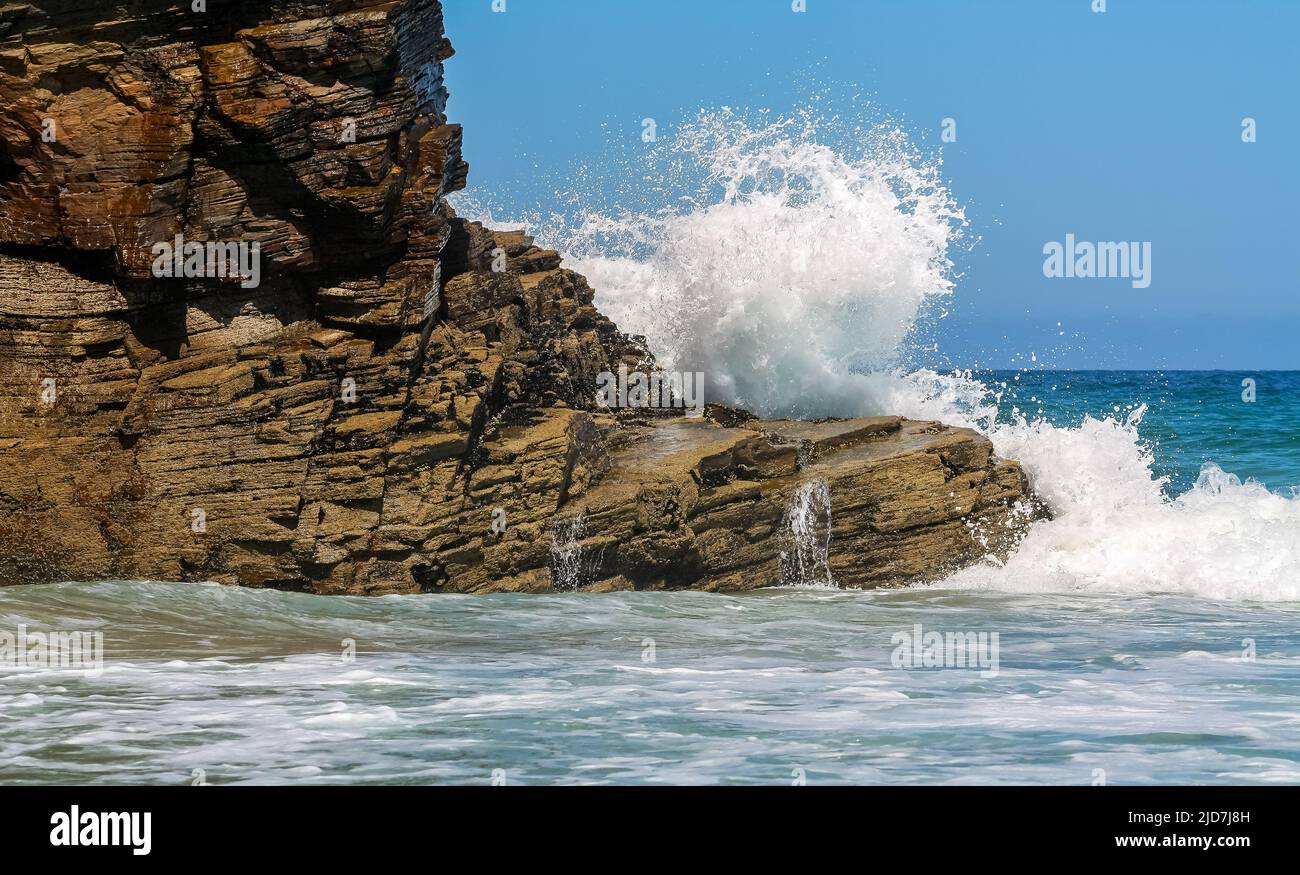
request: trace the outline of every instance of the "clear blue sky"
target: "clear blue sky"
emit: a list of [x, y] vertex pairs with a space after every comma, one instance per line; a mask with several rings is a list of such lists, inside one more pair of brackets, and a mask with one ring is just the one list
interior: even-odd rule
[[[1300, 269], [1295, 252], [1300, 185], [1300, 0], [1107, 0], [1107, 13], [1092, 13], [1089, 0], [807, 0], [807, 13], [794, 14], [789, 0], [508, 0], [506, 14], [491, 12], [491, 0], [445, 0], [448, 33], [459, 53], [448, 62], [449, 117], [464, 125], [471, 184], [520, 209], [545, 205], [542, 183], [584, 166], [599, 174], [612, 137], [639, 141], [642, 118], [654, 117], [664, 131], [702, 108], [730, 105], [788, 111], [806, 101], [812, 80], [858, 90], [923, 143], [939, 148], [941, 119], [955, 118], [959, 140], [942, 146], [944, 173], [981, 242], [958, 260], [963, 276], [950, 315], [937, 330], [941, 348], [960, 366], [1015, 366], [1032, 350], [1042, 364], [1061, 367], [1300, 368]], [[1121, 279], [1049, 280], [1042, 276], [1042, 245], [1069, 232], [1084, 240], [1140, 240], [1153, 244], [1153, 282], [1146, 290]], [[1246, 115], [1258, 120], [1258, 142], [1242, 143], [1241, 122]]]

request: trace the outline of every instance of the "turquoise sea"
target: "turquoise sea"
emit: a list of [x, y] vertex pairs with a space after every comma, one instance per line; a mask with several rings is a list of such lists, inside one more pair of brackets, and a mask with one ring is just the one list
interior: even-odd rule
[[[1022, 458], [1057, 517], [1034, 527], [1009, 562], [991, 562], [929, 585], [878, 593], [791, 587], [740, 596], [660, 593], [332, 598], [196, 584], [78, 583], [0, 588], [0, 629], [101, 631], [106, 661], [101, 672], [32, 668], [0, 668], [0, 783], [815, 784], [866, 783], [1294, 783], [1300, 780], [1300, 392], [1300, 373], [1020, 372], [980, 373], [958, 381], [968, 403], [972, 384], [992, 390], [982, 424], [1002, 452]], [[985, 644], [979, 664], [942, 655], [939, 665], [907, 664], [917, 632], [966, 635]], [[1244, 380], [1254, 380], [1254, 401], [1243, 400]]]

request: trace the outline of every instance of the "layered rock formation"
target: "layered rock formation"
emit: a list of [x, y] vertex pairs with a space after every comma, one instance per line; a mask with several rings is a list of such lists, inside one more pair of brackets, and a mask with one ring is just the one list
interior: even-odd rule
[[[199, 580], [349, 594], [692, 587], [736, 590], [824, 576], [854, 587], [923, 580], [1009, 545], [1019, 516], [1037, 514], [1018, 465], [995, 458], [987, 441], [972, 432], [895, 419], [775, 424], [716, 407], [706, 419], [595, 407], [598, 372], [655, 366], [649, 352], [598, 313], [587, 282], [519, 232], [496, 232], [457, 218], [444, 199], [466, 182], [458, 127], [447, 123], [441, 65], [451, 54], [437, 0], [370, 0], [173, 3], [151, 0], [118, 7], [60, 0], [27, 0], [0, 4], [0, 584], [115, 578]], [[255, 282], [200, 258], [198, 275], [176, 275], [159, 244], [228, 244], [260, 265]]]

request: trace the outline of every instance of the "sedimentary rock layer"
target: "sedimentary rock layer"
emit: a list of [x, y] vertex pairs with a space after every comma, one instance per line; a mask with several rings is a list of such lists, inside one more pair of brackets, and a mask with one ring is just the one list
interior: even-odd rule
[[[522, 233], [493, 231], [457, 218], [444, 199], [466, 182], [460, 129], [446, 120], [443, 63], [451, 54], [437, 0], [252, 2], [93, 4], [72, 0], [0, 4], [0, 584], [115, 578], [199, 580], [349, 594], [592, 588], [754, 588], [820, 568], [841, 585], [872, 586], [924, 579], [1007, 546], [1017, 515], [1034, 513], [1024, 476], [975, 433], [895, 419], [771, 424], [716, 407], [706, 419], [598, 410], [594, 390], [598, 372], [654, 367], [652, 355], [596, 311], [590, 286]], [[241, 246], [258, 259], [258, 278], [161, 270], [157, 246], [174, 242]]]

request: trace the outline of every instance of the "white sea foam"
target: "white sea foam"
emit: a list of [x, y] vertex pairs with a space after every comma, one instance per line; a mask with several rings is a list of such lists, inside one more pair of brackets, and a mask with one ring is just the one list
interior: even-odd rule
[[[635, 212], [580, 212], [576, 218], [521, 222], [593, 282], [599, 306], [627, 332], [643, 335], [666, 368], [704, 371], [710, 400], [734, 403], [768, 416], [805, 417], [894, 413], [977, 428], [989, 436], [1001, 456], [1020, 460], [1055, 519], [1035, 525], [1006, 564], [991, 559], [944, 582], [955, 587], [1031, 591], [1173, 592], [1213, 599], [1300, 600], [1300, 499], [1287, 499], [1208, 464], [1193, 489], [1169, 499], [1138, 430], [1145, 408], [1137, 407], [1067, 429], [1015, 410], [1011, 423], [996, 418], [999, 389], [966, 375], [903, 370], [899, 365], [917, 319], [954, 292], [950, 248], [962, 244], [966, 222], [935, 161], [924, 158], [896, 128], [856, 130], [850, 146], [824, 144], [822, 125], [806, 116], [752, 125], [734, 112], [704, 113], [652, 152], [646, 185], [666, 207]], [[473, 217], [508, 225], [464, 198], [457, 205]]]
[[996, 393], [967, 376], [940, 377], [925, 372], [895, 377], [894, 411], [978, 428], [989, 436], [999, 454], [1022, 461], [1036, 491], [1053, 510], [1054, 520], [1034, 525], [1005, 565], [993, 560], [957, 573], [944, 584], [957, 587], [1023, 591], [1163, 592], [1229, 600], [1300, 601], [1300, 499], [1277, 495], [1256, 481], [1243, 481], [1209, 462], [1192, 488], [1173, 499], [1164, 494], [1165, 481], [1152, 472], [1152, 452], [1137, 430], [1146, 408], [1138, 407], [1117, 418], [1089, 419], [1069, 428], [1022, 416], [1010, 423], [995, 423], [991, 403], [977, 400]]
[[[1112, 783], [1296, 782], [1300, 727], [1293, 705], [1297, 683], [1296, 606], [1245, 606], [1169, 597], [1100, 598], [1094, 594], [1015, 595], [942, 590], [851, 592], [783, 589], [743, 595], [641, 592], [611, 596], [404, 596], [368, 599], [179, 584], [93, 583], [0, 587], [0, 615], [40, 616], [50, 628], [94, 612], [113, 629], [104, 673], [91, 681], [58, 682], [23, 671], [0, 675], [0, 704], [41, 723], [41, 733], [0, 733], [0, 779], [7, 783], [487, 783], [503, 773], [509, 784], [606, 783], [787, 784], [797, 763], [811, 783], [944, 782], [1087, 784], [1102, 767]], [[1001, 679], [966, 670], [908, 671], [891, 666], [894, 633], [949, 611], [962, 626], [1001, 632]], [[354, 663], [339, 658], [338, 642], [347, 635], [361, 642]], [[1258, 638], [1258, 652], [1242, 660], [1241, 635]], [[642, 643], [654, 638], [658, 656], [646, 663]], [[558, 744], [567, 734], [580, 734], [581, 744]], [[375, 688], [374, 678], [406, 682]]]

